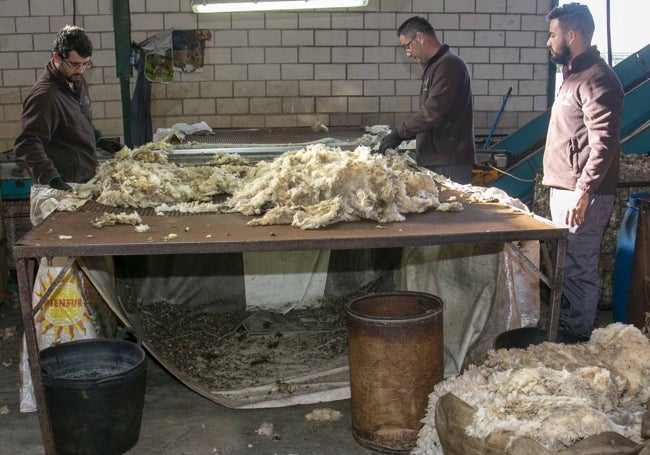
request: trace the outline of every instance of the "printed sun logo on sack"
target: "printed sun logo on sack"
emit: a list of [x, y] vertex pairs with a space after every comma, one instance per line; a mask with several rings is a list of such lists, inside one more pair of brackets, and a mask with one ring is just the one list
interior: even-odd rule
[[[32, 292], [32, 307], [36, 307], [52, 287], [52, 291], [45, 300], [35, 316], [35, 326], [39, 350], [58, 344], [74, 340], [96, 338], [97, 334], [90, 317], [85, 295], [82, 291], [80, 272], [76, 263], [69, 263], [69, 257], [55, 257], [49, 258], [41, 257]], [[20, 412], [33, 412], [37, 410], [27, 353], [26, 339], [24, 334], [20, 357]], [[54, 284], [57, 276], [65, 269], [60, 281]]]
[[[54, 342], [60, 341], [61, 333], [66, 333], [70, 339], [75, 339], [75, 331], [86, 335], [87, 327], [90, 321], [76, 274], [67, 272], [61, 282], [45, 301], [42, 309], [37, 316], [37, 322], [41, 322], [41, 334], [44, 335], [51, 330], [55, 336]], [[48, 270], [46, 274], [42, 275], [38, 281], [39, 290], [34, 292], [40, 299], [50, 287], [55, 279], [55, 274]]]

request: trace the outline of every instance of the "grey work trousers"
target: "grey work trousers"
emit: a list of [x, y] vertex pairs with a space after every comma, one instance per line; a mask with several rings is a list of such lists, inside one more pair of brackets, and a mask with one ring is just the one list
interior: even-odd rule
[[[583, 335], [590, 336], [595, 322], [599, 299], [600, 277], [598, 267], [602, 237], [612, 212], [615, 195], [590, 195], [589, 202], [584, 222], [577, 227], [569, 228], [565, 265], [560, 316], [560, 328]], [[574, 192], [570, 190], [551, 188], [550, 199], [550, 207], [552, 219], [556, 223], [567, 226], [564, 221], [566, 211], [572, 208], [575, 199]]]

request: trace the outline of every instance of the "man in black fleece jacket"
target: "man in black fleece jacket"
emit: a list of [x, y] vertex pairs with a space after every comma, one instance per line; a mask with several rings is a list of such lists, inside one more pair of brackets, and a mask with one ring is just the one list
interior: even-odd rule
[[113, 153], [123, 148], [117, 141], [105, 139], [93, 125], [90, 99], [84, 73], [91, 65], [92, 43], [82, 28], [75, 26], [65, 26], [57, 35], [52, 47], [51, 58], [44, 70], [28, 93], [24, 101], [21, 122], [21, 130], [15, 142], [14, 149], [17, 158], [26, 161], [32, 177], [33, 183], [47, 185], [60, 190], [68, 191], [72, 188], [67, 182], [84, 183], [94, 176], [98, 164], [97, 147]]
[[399, 41], [407, 56], [414, 59], [423, 66], [422, 84], [420, 94], [420, 106], [418, 110], [382, 140], [379, 150], [383, 154], [387, 148], [396, 148], [404, 139], [416, 138], [416, 152], [418, 164], [459, 183], [470, 183], [472, 175], [472, 168], [476, 161], [476, 152], [473, 119], [473, 108], [470, 76], [468, 67], [464, 60], [437, 39], [434, 29], [426, 19], [416, 16], [405, 21], [397, 30]]

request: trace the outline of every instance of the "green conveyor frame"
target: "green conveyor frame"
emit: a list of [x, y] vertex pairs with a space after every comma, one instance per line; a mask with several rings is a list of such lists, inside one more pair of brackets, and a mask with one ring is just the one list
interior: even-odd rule
[[[622, 154], [638, 154], [650, 152], [650, 130], [639, 131], [640, 127], [647, 124], [650, 118], [650, 45], [648, 45], [614, 66], [614, 70], [621, 81], [625, 91], [622, 119]], [[526, 204], [531, 203], [535, 177], [542, 167], [543, 148], [550, 115], [550, 109], [489, 148], [511, 152], [513, 165], [497, 178], [487, 185], [502, 189], [512, 197], [517, 198]]]

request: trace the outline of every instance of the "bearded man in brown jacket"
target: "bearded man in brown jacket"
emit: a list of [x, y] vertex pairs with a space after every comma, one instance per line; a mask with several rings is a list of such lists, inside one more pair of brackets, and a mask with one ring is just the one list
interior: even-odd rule
[[598, 266], [601, 241], [614, 204], [620, 161], [621, 116], [624, 92], [614, 71], [602, 60], [596, 48], [590, 44], [595, 27], [593, 18], [587, 6], [576, 3], [570, 3], [553, 9], [547, 16], [549, 23], [549, 37], [547, 43], [551, 53], [551, 61], [562, 66], [563, 81], [552, 108], [543, 160], [544, 173], [543, 184], [551, 187], [550, 206], [553, 221], [569, 227], [559, 328], [588, 336], [592, 333], [598, 307], [600, 280]]

